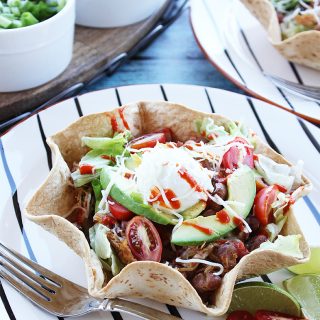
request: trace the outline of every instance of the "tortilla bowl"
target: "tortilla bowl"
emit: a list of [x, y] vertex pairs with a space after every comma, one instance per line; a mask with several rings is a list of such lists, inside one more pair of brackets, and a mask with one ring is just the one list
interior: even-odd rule
[[320, 70], [320, 32], [316, 30], [305, 31], [298, 33], [292, 37], [282, 41], [281, 34], [280, 24], [279, 24], [276, 11], [270, 0], [240, 0], [246, 7], [260, 22], [267, 32], [268, 38], [272, 45], [288, 60], [315, 69]]
[[[229, 272], [224, 276], [221, 287], [216, 291], [215, 305], [208, 307], [204, 305], [199, 295], [186, 278], [178, 271], [173, 268], [161, 263], [145, 261], [134, 262], [128, 265], [116, 276], [108, 281], [106, 286], [102, 287], [104, 280], [101, 263], [89, 245], [83, 233], [65, 218], [74, 204], [75, 189], [70, 183], [70, 169], [74, 161], [78, 162], [88, 149], [81, 144], [81, 136], [112, 136], [111, 118], [115, 116], [119, 118], [119, 108], [109, 112], [84, 116], [64, 130], [47, 139], [54, 158], [54, 165], [46, 180], [29, 202], [26, 209], [28, 218], [40, 225], [63, 241], [83, 259], [88, 277], [88, 290], [91, 295], [98, 298], [131, 297], [146, 297], [161, 302], [200, 311], [212, 316], [218, 316], [227, 312], [232, 297], [233, 287], [238, 280], [268, 273], [281, 268], [307, 261], [310, 254], [308, 245], [303, 236], [291, 208], [288, 215], [288, 219], [281, 233], [284, 235], [301, 234], [300, 247], [304, 258], [299, 259], [270, 250], [256, 250], [243, 257], [233, 270]], [[179, 141], [186, 141], [192, 136], [197, 135], [194, 120], [210, 117], [219, 125], [223, 125], [231, 121], [222, 116], [214, 114], [208, 114], [193, 110], [181, 105], [164, 102], [138, 102], [123, 107], [122, 111], [131, 131], [134, 136], [156, 131], [166, 127], [171, 128]], [[254, 152], [265, 154], [277, 162], [289, 164], [286, 160], [257, 138], [257, 145]], [[310, 191], [311, 185], [307, 178], [303, 177], [303, 186], [301, 196]]]

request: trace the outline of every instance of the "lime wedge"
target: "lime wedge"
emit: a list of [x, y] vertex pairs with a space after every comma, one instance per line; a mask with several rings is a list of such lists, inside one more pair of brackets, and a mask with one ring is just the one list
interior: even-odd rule
[[310, 259], [308, 262], [301, 264], [289, 267], [288, 266], [288, 270], [296, 274], [320, 274], [320, 247], [315, 247], [311, 248], [311, 254]]
[[295, 297], [300, 304], [302, 308], [302, 312], [305, 317], [309, 319], [316, 320], [320, 320], [320, 275], [299, 275], [284, 281], [283, 284], [286, 290]]
[[254, 313], [258, 310], [265, 310], [285, 313], [290, 315], [299, 317], [301, 313], [299, 303], [287, 292], [281, 288], [273, 284], [266, 283], [262, 282], [246, 282], [244, 283], [238, 284], [235, 286], [230, 307], [229, 308], [228, 312], [239, 310], [245, 310]]

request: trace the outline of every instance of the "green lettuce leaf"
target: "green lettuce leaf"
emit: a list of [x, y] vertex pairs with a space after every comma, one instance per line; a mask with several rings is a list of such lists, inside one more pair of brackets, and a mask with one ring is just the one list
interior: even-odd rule
[[107, 159], [102, 156], [106, 156], [109, 157], [109, 155], [103, 150], [97, 149], [89, 151], [84, 157], [83, 156], [79, 164], [80, 166], [85, 164], [93, 166], [96, 169], [100, 169], [110, 164], [111, 163], [111, 159]]
[[102, 264], [105, 269], [112, 272], [113, 276], [117, 275], [121, 270], [123, 266], [116, 254], [115, 254], [107, 237], [107, 232], [111, 231], [109, 228], [101, 224], [98, 223], [89, 229], [89, 234], [90, 244], [92, 248], [101, 261]]
[[76, 172], [71, 173], [71, 177], [73, 180], [75, 188], [76, 187], [80, 187], [86, 184], [99, 177], [100, 173], [99, 171], [94, 173], [95, 174], [87, 174], [81, 175], [79, 170], [74, 171]]
[[290, 256], [297, 258], [303, 258], [303, 255], [301, 251], [299, 246], [299, 242], [301, 237], [301, 235], [289, 235], [285, 236], [279, 235], [277, 239], [273, 242], [269, 241], [267, 241], [261, 244], [258, 250], [270, 249], [271, 250]]
[[94, 150], [98, 149], [102, 151], [106, 154], [112, 156], [121, 155], [123, 152], [128, 141], [131, 137], [131, 133], [128, 131], [127, 131], [120, 133], [116, 134], [113, 138], [105, 137], [82, 137], [82, 142], [87, 146]]

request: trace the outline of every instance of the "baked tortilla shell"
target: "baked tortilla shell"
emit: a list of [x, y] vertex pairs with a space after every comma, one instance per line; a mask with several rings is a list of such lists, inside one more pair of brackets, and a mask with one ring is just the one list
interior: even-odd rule
[[[64, 130], [47, 139], [54, 158], [54, 165], [48, 177], [29, 202], [26, 209], [28, 218], [55, 235], [79, 255], [84, 261], [88, 278], [88, 290], [91, 295], [98, 298], [129, 297], [144, 297], [153, 299], [160, 302], [200, 311], [212, 316], [218, 316], [227, 312], [232, 297], [233, 287], [238, 280], [268, 273], [281, 268], [307, 261], [310, 253], [308, 245], [303, 236], [300, 240], [300, 248], [303, 254], [303, 258], [299, 259], [270, 250], [256, 250], [242, 258], [235, 268], [224, 276], [221, 287], [215, 293], [215, 305], [208, 307], [204, 304], [196, 291], [183, 275], [176, 270], [164, 264], [146, 261], [142, 262], [134, 262], [128, 265], [116, 276], [111, 279], [106, 286], [102, 287], [104, 280], [101, 264], [94, 252], [90, 248], [84, 234], [65, 218], [75, 204], [74, 195], [74, 189], [70, 184], [70, 172], [73, 162], [79, 162], [82, 156], [87, 152], [87, 148], [82, 145], [81, 136], [112, 136], [111, 116], [116, 116], [119, 121], [119, 108], [109, 112], [84, 116]], [[139, 102], [125, 106], [122, 110], [130, 129], [134, 136], [156, 131], [165, 127], [171, 128], [178, 140], [185, 141], [197, 134], [194, 122], [210, 116], [219, 125], [226, 125], [230, 120], [219, 115], [202, 113], [180, 105], [164, 102]], [[289, 164], [285, 159], [257, 138], [255, 152], [264, 154], [277, 162]], [[284, 235], [297, 234], [303, 235], [290, 208], [287, 221], [281, 233]], [[311, 185], [307, 178], [303, 177], [301, 196], [309, 192]], [[118, 125], [123, 129], [121, 120]]]
[[288, 39], [282, 40], [281, 33], [280, 24], [279, 24], [276, 11], [270, 0], [240, 0], [247, 8], [259, 21], [263, 26], [267, 32], [268, 37], [272, 45], [288, 60], [315, 69], [320, 70], [320, 31], [315, 30], [305, 31], [296, 34]]

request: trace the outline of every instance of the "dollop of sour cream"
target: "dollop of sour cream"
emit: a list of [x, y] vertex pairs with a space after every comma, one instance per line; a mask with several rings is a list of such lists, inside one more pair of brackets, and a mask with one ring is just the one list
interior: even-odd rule
[[[213, 176], [213, 172], [205, 168], [186, 151], [181, 148], [170, 148], [165, 145], [158, 144], [156, 147], [142, 154], [141, 164], [136, 170], [136, 175], [137, 189], [143, 196], [144, 202], [149, 204], [163, 211], [174, 211], [178, 213], [190, 208], [201, 200], [205, 201], [208, 199], [207, 192], [213, 192], [213, 186], [211, 180]], [[158, 197], [151, 193], [155, 189], [164, 201], [158, 201]], [[170, 200], [179, 201], [179, 206], [170, 206], [170, 202], [175, 203]], [[167, 198], [173, 195], [175, 196], [169, 200]]]

